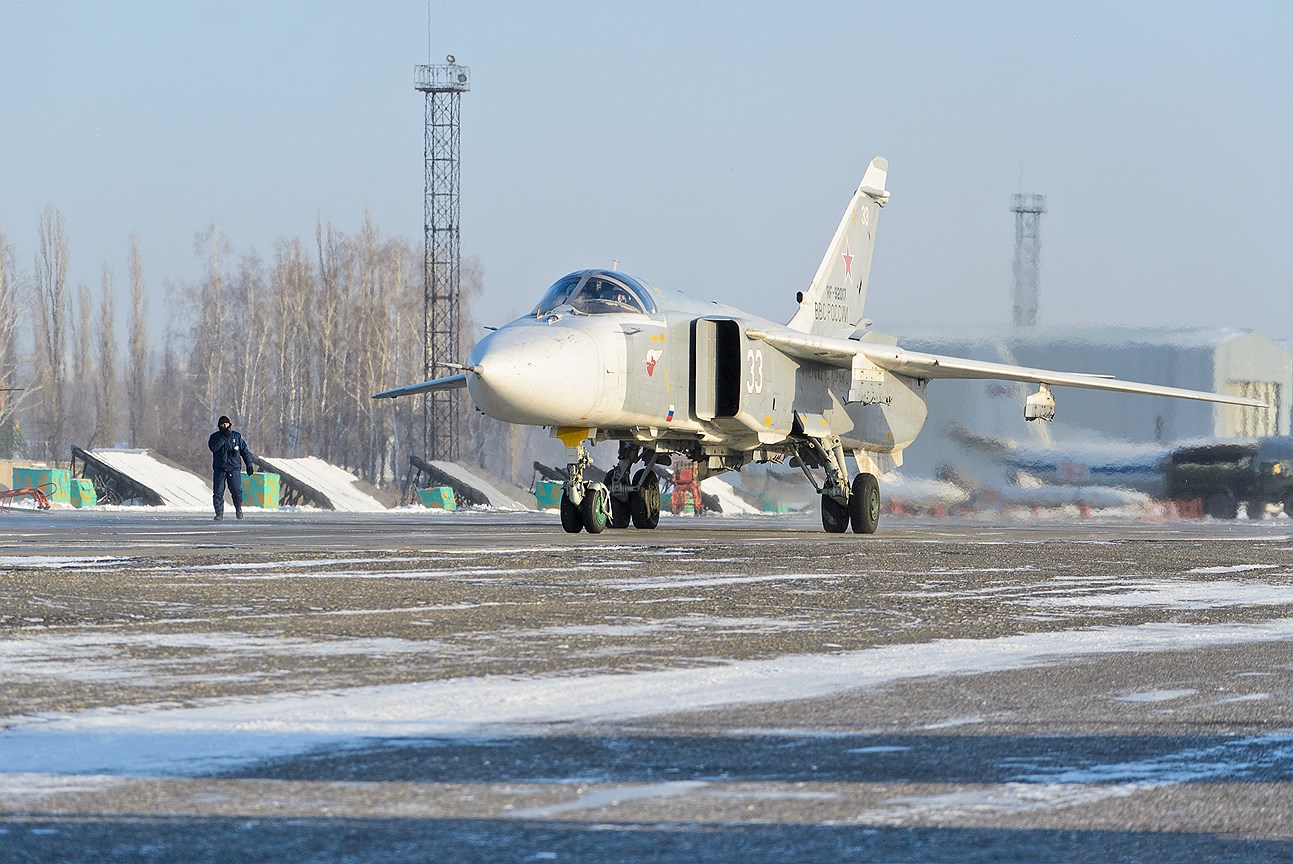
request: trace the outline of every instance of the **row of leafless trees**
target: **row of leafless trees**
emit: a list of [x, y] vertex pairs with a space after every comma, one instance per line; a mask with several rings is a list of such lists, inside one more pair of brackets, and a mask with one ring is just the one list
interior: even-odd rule
[[[198, 282], [166, 285], [168, 323], [161, 334], [149, 332], [148, 292], [137, 238], [129, 242], [128, 311], [123, 352], [118, 340], [116, 277], [105, 264], [99, 289], [68, 287], [68, 241], [61, 213], [50, 207], [40, 215], [39, 245], [31, 272], [17, 269], [14, 252], [0, 233], [0, 391], [0, 454], [66, 462], [72, 445], [146, 447], [201, 472], [209, 465], [205, 441], [220, 414], [229, 414], [257, 453], [282, 456], [313, 455], [349, 468], [371, 482], [388, 484], [402, 476], [410, 454], [421, 447], [421, 398], [373, 401], [370, 394], [390, 386], [422, 380], [423, 276], [420, 246], [383, 236], [370, 217], [353, 237], [338, 232], [322, 219], [310, 241], [295, 238], [278, 241], [269, 262], [253, 253], [236, 255], [217, 226], [199, 234], [195, 246], [204, 274]], [[526, 470], [517, 452], [536, 446], [501, 426], [475, 418], [465, 456], [520, 481]], [[478, 265], [468, 260], [461, 273], [464, 298], [477, 296], [482, 282]], [[469, 309], [463, 311], [465, 338], [471, 334]]]

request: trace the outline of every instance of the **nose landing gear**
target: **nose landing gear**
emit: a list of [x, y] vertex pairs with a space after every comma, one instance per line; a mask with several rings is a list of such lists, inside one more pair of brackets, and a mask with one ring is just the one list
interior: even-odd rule
[[[660, 513], [659, 479], [654, 469], [658, 456], [656, 451], [644, 451], [636, 445], [628, 442], [621, 443], [619, 463], [607, 476], [607, 485], [583, 480], [583, 469], [592, 462], [582, 442], [570, 449], [571, 459], [567, 467], [567, 481], [561, 497], [560, 510], [562, 527], [568, 533], [579, 533], [582, 529], [596, 535], [606, 528], [623, 529], [631, 523], [638, 529], [654, 529], [658, 525]], [[639, 454], [646, 465], [634, 475], [631, 483], [626, 481], [634, 463], [638, 461]]]

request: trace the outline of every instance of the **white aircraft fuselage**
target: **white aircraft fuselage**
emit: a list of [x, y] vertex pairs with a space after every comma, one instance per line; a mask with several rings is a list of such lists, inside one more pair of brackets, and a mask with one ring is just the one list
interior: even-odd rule
[[[846, 450], [864, 449], [879, 454], [899, 451], [914, 440], [926, 417], [925, 382], [899, 375], [887, 375], [886, 399], [870, 404], [845, 404], [850, 382], [849, 369], [803, 362], [746, 336], [750, 331], [767, 332], [784, 326], [717, 303], [697, 303], [681, 293], [648, 287], [657, 305], [654, 313], [618, 311], [582, 315], [569, 307], [523, 317], [485, 336], [468, 355], [466, 387], [475, 406], [491, 417], [515, 424], [595, 430], [589, 437], [635, 440], [643, 445], [667, 441], [680, 451], [699, 441], [729, 456], [786, 443], [794, 431], [796, 413], [836, 432]], [[735, 330], [738, 337], [710, 352], [696, 351], [694, 338], [704, 339], [717, 326]], [[573, 274], [627, 281], [630, 277], [609, 271], [594, 270]], [[725, 365], [729, 393], [721, 392]], [[728, 397], [726, 408], [717, 400]]]

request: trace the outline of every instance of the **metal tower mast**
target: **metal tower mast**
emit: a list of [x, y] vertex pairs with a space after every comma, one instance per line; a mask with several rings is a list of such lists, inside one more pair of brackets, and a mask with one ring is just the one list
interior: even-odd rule
[[1045, 196], [1040, 194], [1020, 194], [1012, 195], [1011, 211], [1016, 214], [1012, 290], [1013, 322], [1016, 327], [1030, 327], [1037, 325], [1040, 281], [1040, 216], [1046, 212]]
[[[459, 214], [460, 95], [469, 89], [469, 68], [459, 65], [451, 54], [444, 65], [417, 65], [415, 89], [425, 94], [424, 289], [424, 379], [455, 374], [445, 363], [459, 362], [460, 245]], [[424, 406], [423, 448], [427, 459], [458, 460], [460, 453], [461, 418], [456, 390], [428, 392]]]

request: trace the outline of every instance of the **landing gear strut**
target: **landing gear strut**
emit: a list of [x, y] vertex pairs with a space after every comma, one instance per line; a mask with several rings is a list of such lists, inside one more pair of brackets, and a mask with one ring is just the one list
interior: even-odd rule
[[[659, 457], [656, 450], [645, 450], [631, 442], [621, 442], [617, 465], [607, 476], [607, 485], [583, 480], [583, 469], [592, 462], [582, 442], [568, 449], [569, 461], [567, 467], [568, 479], [563, 490], [560, 507], [562, 528], [569, 533], [577, 533], [584, 529], [593, 534], [601, 533], [605, 528], [624, 529], [631, 523], [640, 530], [657, 528], [660, 512], [659, 478], [653, 469]], [[645, 465], [628, 481], [633, 466], [640, 459]]]
[[[871, 473], [861, 472], [848, 484], [844, 450], [838, 438], [825, 441], [810, 439], [800, 453], [800, 466], [821, 495], [821, 512], [823, 528], [830, 533], [843, 533], [850, 529], [859, 534], [872, 534], [877, 530], [880, 513], [879, 485], [876, 477]], [[809, 458], [825, 469], [826, 481], [819, 486], [816, 479], [808, 469]]]
[[583, 470], [592, 461], [581, 441], [577, 445], [567, 448], [570, 459], [567, 468], [568, 479], [563, 490], [560, 505], [561, 525], [567, 533], [577, 533], [585, 528], [592, 534], [602, 533], [611, 519], [610, 496], [604, 484], [584, 481]]

